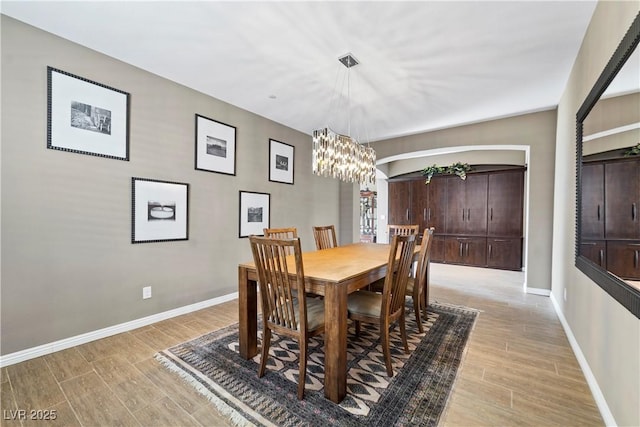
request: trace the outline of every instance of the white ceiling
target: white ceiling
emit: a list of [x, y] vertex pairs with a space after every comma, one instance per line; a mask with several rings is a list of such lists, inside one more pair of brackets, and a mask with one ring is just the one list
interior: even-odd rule
[[[216, 1], [106, 2], [1, 1], [2, 13], [308, 134], [326, 125], [341, 133], [348, 133], [347, 107], [345, 78], [348, 71], [337, 59], [350, 51], [360, 62], [350, 74], [351, 134], [366, 142], [556, 107], [560, 98], [597, 1], [463, 2], [452, 1], [374, 2], [220, 2]], [[135, 95], [135, 88], [120, 88]]]

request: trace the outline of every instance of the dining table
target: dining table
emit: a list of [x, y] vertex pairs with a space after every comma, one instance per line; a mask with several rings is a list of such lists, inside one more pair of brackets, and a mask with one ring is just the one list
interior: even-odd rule
[[[347, 296], [386, 276], [390, 245], [377, 243], [354, 243], [327, 249], [303, 252], [302, 258], [305, 280], [305, 292], [323, 296], [325, 307], [325, 329], [324, 336], [325, 350], [324, 395], [331, 401], [338, 403], [346, 396], [347, 374]], [[257, 275], [254, 261], [248, 261], [238, 265], [239, 319], [239, 350], [241, 357], [248, 359], [253, 358], [258, 352], [257, 328], [258, 322]], [[415, 254], [419, 253], [419, 246], [416, 245]]]

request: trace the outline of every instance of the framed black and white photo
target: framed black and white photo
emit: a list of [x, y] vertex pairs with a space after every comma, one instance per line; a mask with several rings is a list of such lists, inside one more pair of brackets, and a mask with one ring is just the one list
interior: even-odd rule
[[132, 243], [141, 243], [184, 240], [188, 240], [188, 222], [189, 184], [132, 177]]
[[294, 184], [294, 146], [270, 139], [269, 156], [269, 181], [291, 184]]
[[47, 66], [48, 78], [48, 123], [47, 148], [129, 161], [129, 93]]
[[235, 175], [236, 157], [236, 128], [231, 126], [197, 114], [195, 126], [196, 130], [195, 145], [195, 169], [200, 170], [231, 175]]
[[270, 194], [256, 192], [240, 191], [239, 214], [239, 238], [247, 237], [251, 235], [263, 235], [263, 228], [270, 228]]

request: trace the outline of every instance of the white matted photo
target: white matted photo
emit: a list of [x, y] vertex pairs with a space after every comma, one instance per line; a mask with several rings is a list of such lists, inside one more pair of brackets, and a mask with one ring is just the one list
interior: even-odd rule
[[188, 218], [189, 184], [132, 177], [132, 243], [138, 243], [168, 241], [188, 240]]
[[195, 148], [195, 169], [212, 172], [235, 175], [236, 157], [236, 128], [231, 126], [200, 115], [196, 113], [195, 129], [196, 127]]
[[276, 140], [270, 139], [269, 158], [269, 181], [291, 184], [294, 184], [294, 146]]
[[263, 228], [270, 228], [270, 193], [264, 193], [244, 191], [240, 191], [239, 212], [239, 238], [247, 237], [251, 235], [264, 235]]
[[129, 161], [129, 93], [47, 66], [48, 78], [48, 129], [47, 148]]

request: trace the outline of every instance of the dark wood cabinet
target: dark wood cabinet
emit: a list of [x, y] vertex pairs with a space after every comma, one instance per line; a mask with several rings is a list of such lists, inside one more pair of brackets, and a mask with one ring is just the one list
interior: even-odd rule
[[604, 167], [605, 209], [606, 213], [605, 228], [605, 235], [607, 239], [640, 239], [640, 224], [638, 216], [640, 205], [640, 160], [605, 163]]
[[446, 188], [447, 196], [445, 233], [451, 234], [486, 235], [487, 229], [487, 194], [488, 190], [487, 185], [488, 180], [486, 174], [480, 174], [476, 175], [468, 175], [465, 181], [457, 177], [450, 177], [446, 178]]
[[455, 264], [462, 264], [472, 266], [486, 266], [486, 252], [487, 242], [486, 238], [480, 237], [445, 237], [445, 262]]
[[487, 239], [487, 267], [501, 269], [507, 269], [511, 270], [520, 269], [522, 264], [522, 238], [491, 238], [491, 237]]
[[518, 237], [522, 236], [523, 232], [523, 199], [524, 177], [522, 171], [509, 171], [498, 173], [492, 173], [488, 175], [487, 230], [487, 234], [491, 236]]
[[605, 235], [604, 208], [605, 210], [604, 195], [604, 164], [600, 163], [594, 164], [585, 164], [582, 168], [582, 216], [581, 220], [582, 234], [583, 239], [604, 239]]
[[404, 179], [389, 182], [389, 224], [419, 224], [421, 234], [426, 227], [435, 227], [434, 241], [431, 252], [431, 261], [514, 270], [520, 270], [522, 265], [523, 206], [524, 194], [524, 168], [471, 173], [463, 180], [456, 176], [434, 176], [429, 185], [425, 184], [424, 178]]
[[640, 280], [640, 242], [618, 241], [607, 241], [606, 260], [607, 269], [614, 274], [624, 279], [633, 280]]
[[588, 241], [582, 240], [580, 247], [580, 254], [584, 256], [596, 264], [606, 269], [606, 241], [602, 240], [594, 241]]

